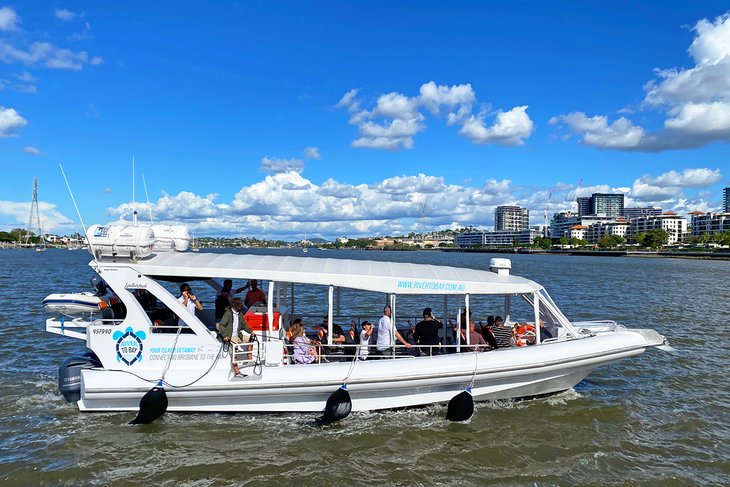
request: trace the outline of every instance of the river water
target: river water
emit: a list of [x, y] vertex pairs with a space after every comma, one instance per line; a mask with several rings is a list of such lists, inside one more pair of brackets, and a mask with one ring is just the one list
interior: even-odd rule
[[[20, 250], [0, 250], [0, 481], [5, 485], [129, 485], [192, 486], [260, 484], [377, 485], [730, 485], [730, 391], [728, 375], [730, 360], [730, 262], [650, 258], [513, 255], [513, 272], [543, 283], [569, 319], [613, 319], [632, 327], [651, 327], [668, 337], [675, 353], [651, 350], [638, 357], [599, 369], [569, 392], [547, 398], [521, 402], [479, 403], [470, 422], [455, 425], [445, 420], [445, 406], [370, 413], [354, 413], [341, 423], [322, 428], [312, 426], [312, 416], [293, 414], [168, 414], [151, 425], [129, 426], [133, 413], [81, 414], [57, 392], [57, 367], [63, 359], [83, 349], [81, 341], [45, 334], [42, 300], [49, 293], [89, 290], [89, 253], [52, 249], [42, 254]], [[312, 249], [308, 257], [352, 258], [452, 265], [487, 269], [490, 255], [431, 252], [324, 251]], [[372, 304], [375, 315], [382, 302]]]

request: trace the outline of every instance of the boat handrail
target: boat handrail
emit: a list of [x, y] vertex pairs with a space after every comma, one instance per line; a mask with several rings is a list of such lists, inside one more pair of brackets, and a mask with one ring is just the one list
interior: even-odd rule
[[[450, 355], [456, 353], [475, 353], [471, 349], [474, 345], [459, 344], [413, 345], [409, 348], [400, 344], [390, 348], [393, 352], [389, 354], [377, 351], [377, 344], [371, 343], [368, 355], [368, 360], [377, 359], [393, 360], [412, 359], [422, 356]], [[268, 337], [260, 342], [252, 342], [233, 344], [233, 352], [237, 357], [242, 356], [246, 358], [236, 360], [237, 365], [241, 368], [257, 365], [257, 359], [266, 357], [266, 346], [283, 347], [285, 351], [282, 361], [282, 365], [306, 365], [294, 362], [287, 348], [294, 345], [276, 337]], [[309, 365], [314, 364], [349, 361], [355, 358], [359, 361], [359, 353], [363, 345], [347, 343], [329, 346], [325, 344], [313, 343], [310, 345], [317, 349], [317, 359]], [[483, 345], [478, 345], [477, 353], [482, 353], [510, 349], [532, 348], [533, 344], [524, 347], [512, 346], [505, 348], [493, 348]], [[541, 342], [546, 344], [565, 340], [560, 338], [552, 338]], [[230, 351], [224, 348], [224, 356], [229, 356]], [[329, 349], [327, 353], [323, 353], [324, 349]]]

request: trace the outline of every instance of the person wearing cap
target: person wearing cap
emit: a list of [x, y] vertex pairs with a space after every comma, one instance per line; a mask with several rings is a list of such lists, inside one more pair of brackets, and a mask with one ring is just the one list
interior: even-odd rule
[[359, 336], [359, 354], [358, 356], [359, 360], [366, 360], [369, 354], [371, 337], [373, 330], [373, 324], [365, 320], [361, 325], [362, 329]]
[[414, 334], [414, 339], [417, 345], [427, 346], [420, 352], [429, 355], [439, 354], [438, 349], [433, 347], [440, 345], [439, 332], [443, 325], [441, 322], [434, 317], [431, 308], [428, 307], [423, 310], [423, 320], [416, 324]]

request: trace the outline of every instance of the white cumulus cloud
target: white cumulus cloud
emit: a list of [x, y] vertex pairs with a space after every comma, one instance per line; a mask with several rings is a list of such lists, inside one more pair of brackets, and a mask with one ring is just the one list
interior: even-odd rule
[[0, 105], [0, 138], [5, 138], [14, 136], [14, 132], [28, 124], [26, 119], [21, 116], [14, 108], [6, 108]]
[[636, 151], [659, 151], [700, 147], [713, 142], [730, 142], [730, 11], [712, 20], [704, 19], [697, 22], [693, 29], [695, 37], [688, 50], [694, 62], [694, 66], [687, 68], [668, 68], [655, 70], [656, 78], [646, 83], [644, 89], [646, 93], [641, 109], [645, 111], [653, 110], [665, 115], [663, 129], [650, 133], [623, 116], [610, 124], [607, 117], [601, 115], [590, 117], [581, 111], [552, 118], [551, 123], [565, 122], [574, 133], [579, 134], [583, 143], [599, 148]]
[[4, 6], [0, 8], [0, 31], [13, 31], [18, 29], [18, 25], [21, 21], [19, 17], [14, 9], [8, 6]]
[[274, 174], [292, 171], [301, 172], [304, 168], [304, 161], [295, 158], [287, 159], [273, 158], [265, 157], [261, 159], [260, 171], [269, 174]]
[[19, 62], [26, 65], [34, 65], [38, 64], [53, 69], [63, 69], [79, 71], [85, 66], [90, 65], [98, 65], [103, 63], [103, 58], [97, 56], [93, 56], [84, 51], [75, 52], [68, 49], [57, 47], [48, 42], [34, 42], [26, 48], [16, 47], [5, 41], [0, 40], [0, 61], [10, 64], [10, 63]]
[[352, 147], [395, 150], [412, 148], [415, 143], [414, 137], [426, 129], [424, 110], [436, 117], [445, 116], [447, 125], [462, 125], [459, 134], [479, 144], [494, 143], [505, 145], [521, 145], [533, 130], [533, 123], [526, 111], [527, 106], [519, 106], [506, 111], [495, 111], [495, 120], [488, 128], [485, 123], [486, 114], [472, 115], [472, 108], [476, 101], [476, 96], [470, 84], [446, 86], [431, 81], [422, 85], [417, 96], [412, 97], [401, 93], [393, 92], [381, 95], [377, 100], [372, 110], [361, 109], [361, 104], [357, 97], [358, 91], [353, 89], [344, 94], [335, 107], [346, 108], [350, 114], [349, 123], [358, 127], [359, 137], [352, 142]]
[[484, 119], [484, 115], [474, 116], [470, 116], [463, 126], [459, 133], [475, 143], [480, 144], [495, 143], [507, 146], [515, 146], [524, 144], [524, 140], [530, 136], [533, 130], [533, 123], [526, 111], [528, 106], [518, 106], [507, 112], [497, 111], [495, 122], [491, 126], [487, 127]]
[[31, 146], [27, 146], [22, 149], [25, 153], [32, 155], [39, 156], [44, 155], [44, 153], [39, 149], [35, 147]]
[[[719, 169], [689, 168], [656, 175], [643, 175], [625, 186], [612, 186], [600, 183], [577, 186], [560, 182], [547, 186], [520, 186], [507, 179], [492, 179], [466, 184], [448, 184], [443, 176], [429, 174], [397, 175], [369, 184], [350, 184], [329, 178], [319, 185], [296, 171], [281, 172], [265, 176], [261, 181], [242, 187], [229, 202], [217, 202], [218, 195], [199, 195], [189, 192], [181, 192], [177, 195], [165, 195], [151, 205], [155, 221], [188, 223], [199, 231], [211, 234], [242, 235], [293, 240], [302, 238], [304, 233], [311, 237], [394, 235], [471, 225], [489, 229], [493, 224], [493, 211], [497, 205], [517, 205], [529, 208], [533, 225], [544, 223], [544, 209], [549, 206], [549, 213], [575, 209], [575, 196], [588, 196], [595, 192], [625, 194], [627, 206], [658, 206], [666, 211], [717, 210], [716, 191], [695, 193], [694, 189], [710, 187], [721, 181], [723, 176]], [[109, 215], [125, 221], [131, 220], [131, 203], [109, 209]], [[147, 215], [146, 205], [136, 204], [140, 215]]]
[[315, 147], [308, 147], [304, 149], [303, 154], [304, 158], [309, 159], [315, 159], [317, 160], [321, 158], [319, 148]]
[[79, 15], [79, 14], [70, 10], [63, 8], [65, 9], [56, 9], [54, 12], [55, 17], [59, 20], [64, 21], [70, 21], [76, 19]]

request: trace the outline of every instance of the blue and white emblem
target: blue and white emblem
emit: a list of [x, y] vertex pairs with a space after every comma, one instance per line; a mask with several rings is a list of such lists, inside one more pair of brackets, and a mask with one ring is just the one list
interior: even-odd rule
[[124, 333], [121, 331], [116, 331], [112, 337], [116, 342], [116, 354], [118, 362], [122, 362], [130, 366], [142, 360], [143, 342], [146, 338], [146, 333], [142, 330], [135, 332], [132, 327], [127, 327]]

